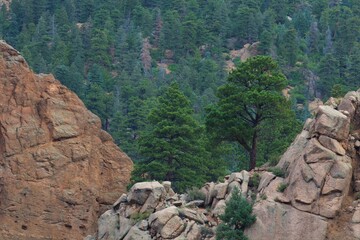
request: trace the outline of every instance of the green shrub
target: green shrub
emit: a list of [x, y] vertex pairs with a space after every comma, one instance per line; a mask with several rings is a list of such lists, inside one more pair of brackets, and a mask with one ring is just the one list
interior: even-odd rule
[[260, 194], [260, 199], [262, 200], [266, 200], [267, 199], [267, 195], [265, 193], [261, 193], [263, 194]]
[[282, 169], [277, 167], [272, 167], [274, 168], [270, 168], [269, 171], [273, 173], [275, 176], [284, 178], [285, 177], [285, 173]]
[[134, 213], [130, 215], [130, 219], [134, 221], [135, 222], [139, 222], [148, 218], [151, 214], [151, 212], [149, 211], [147, 211], [143, 213]]
[[360, 192], [358, 192], [354, 194], [354, 196], [355, 200], [359, 200], [360, 198]]
[[256, 173], [255, 172], [251, 178], [250, 178], [249, 182], [249, 186], [257, 189], [259, 185], [261, 178], [260, 174]]
[[225, 209], [225, 213], [219, 217], [223, 221], [218, 227], [216, 231], [216, 240], [245, 240], [249, 239], [244, 235], [244, 230], [248, 227], [252, 225], [256, 220], [256, 216], [252, 214], [253, 209], [251, 204], [247, 202], [246, 198], [243, 198], [241, 194], [237, 188], [235, 188], [231, 197]]
[[201, 236], [206, 237], [210, 237], [214, 236], [214, 233], [212, 229], [210, 228], [204, 227], [206, 226], [201, 226], [200, 228], [200, 232]]
[[284, 192], [288, 185], [289, 184], [284, 183], [280, 183], [277, 188], [277, 191], [280, 192]]
[[195, 187], [194, 187], [191, 189], [187, 190], [187, 196], [186, 200], [188, 201], [199, 200], [204, 200], [205, 202], [206, 197], [205, 193], [203, 193], [199, 188]]

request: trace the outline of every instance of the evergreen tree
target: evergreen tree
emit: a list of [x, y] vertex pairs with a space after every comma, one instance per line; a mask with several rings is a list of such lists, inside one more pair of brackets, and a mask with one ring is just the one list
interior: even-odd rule
[[349, 62], [346, 73], [345, 84], [347, 88], [347, 90], [357, 90], [360, 86], [359, 78], [360, 74], [360, 45], [356, 44], [353, 48], [349, 57]]
[[206, 153], [202, 145], [201, 138], [201, 129], [198, 124], [193, 118], [189, 100], [183, 94], [179, 89], [178, 84], [171, 84], [158, 99], [158, 103], [156, 108], [152, 109], [148, 117], [148, 120], [151, 126], [148, 132], [144, 133], [139, 141], [140, 151], [144, 156], [146, 160], [137, 166], [133, 174], [133, 178], [138, 180], [145, 176], [146, 179], [166, 180], [172, 181], [176, 190], [182, 191], [193, 186], [201, 185], [205, 181], [207, 169], [206, 158]]
[[220, 219], [223, 221], [218, 227], [216, 233], [216, 240], [249, 240], [244, 234], [244, 230], [248, 227], [252, 225], [256, 220], [256, 216], [251, 212], [253, 211], [252, 206], [241, 194], [238, 189], [239, 188], [234, 188], [233, 192], [231, 193], [231, 197], [225, 208], [225, 213], [222, 215], [220, 215]]
[[293, 66], [295, 65], [297, 56], [298, 56], [297, 51], [298, 51], [297, 34], [295, 29], [293, 28], [289, 28], [286, 32], [282, 41], [281, 46], [281, 54], [284, 58], [286, 61], [288, 65]]
[[340, 75], [339, 66], [339, 62], [335, 57], [333, 54], [326, 54], [321, 60], [319, 64], [318, 74], [320, 78], [319, 84], [318, 85], [319, 89], [325, 98], [326, 97], [330, 97], [331, 95], [331, 90], [335, 83], [339, 82]]
[[268, 119], [273, 122], [286, 116], [286, 112], [290, 110], [285, 98], [281, 92], [287, 84], [287, 80], [280, 70], [277, 64], [270, 57], [264, 56], [250, 58], [245, 62], [238, 65], [236, 69], [230, 73], [227, 84], [219, 88], [218, 96], [220, 101], [210, 109], [206, 122], [208, 130], [214, 133], [219, 140], [228, 141], [234, 141], [241, 145], [250, 156], [249, 169], [254, 169], [256, 166], [258, 147], [258, 142], [261, 135], [261, 127]]

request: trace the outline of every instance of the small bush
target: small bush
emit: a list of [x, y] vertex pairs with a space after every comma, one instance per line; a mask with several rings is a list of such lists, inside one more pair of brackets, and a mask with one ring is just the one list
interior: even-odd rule
[[256, 200], [257, 194], [254, 192], [251, 193], [251, 198], [254, 203]]
[[252, 225], [256, 220], [256, 216], [252, 214], [253, 209], [251, 204], [247, 202], [246, 198], [243, 198], [241, 194], [237, 188], [235, 188], [229, 201], [225, 209], [225, 213], [219, 217], [223, 222], [219, 225], [216, 231], [216, 239], [219, 240], [227, 239], [240, 240], [245, 240], [249, 239], [244, 235], [244, 230], [248, 227]]
[[254, 175], [250, 178], [249, 182], [249, 186], [257, 189], [259, 185], [261, 178], [260, 174], [256, 173], [254, 173]]
[[266, 200], [267, 199], [267, 195], [265, 193], [261, 193], [263, 194], [260, 194], [260, 199], [262, 200]]
[[280, 192], [284, 192], [288, 185], [289, 184], [284, 183], [280, 183], [277, 188], [277, 191]]
[[151, 214], [151, 212], [149, 211], [147, 211], [143, 213], [135, 213], [131, 214], [130, 219], [131, 219], [135, 222], [139, 222], [148, 218]]
[[354, 194], [355, 200], [359, 200], [360, 198], [360, 192], [358, 192]]
[[206, 237], [210, 237], [214, 236], [214, 231], [210, 228], [204, 227], [206, 226], [201, 226], [200, 229], [201, 236]]
[[195, 187], [191, 188], [193, 189], [187, 190], [187, 197], [186, 199], [189, 203], [189, 201], [198, 200], [204, 200], [205, 202], [206, 197], [205, 193], [202, 192], [199, 188]]
[[282, 169], [277, 167], [272, 167], [274, 168], [270, 168], [269, 171], [273, 173], [275, 176], [284, 178], [285, 177], [285, 173]]

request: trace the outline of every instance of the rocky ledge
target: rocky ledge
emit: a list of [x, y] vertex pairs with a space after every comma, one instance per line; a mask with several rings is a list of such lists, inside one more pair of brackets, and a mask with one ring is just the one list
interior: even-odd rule
[[51, 75], [35, 74], [31, 71], [23, 57], [14, 49], [3, 41], [0, 41], [0, 199], [0, 239], [14, 240], [31, 239], [37, 240], [48, 239], [81, 239], [88, 234], [96, 231], [96, 224], [98, 216], [108, 208], [126, 189], [132, 169], [132, 161], [114, 143], [110, 135], [101, 129], [100, 119], [86, 108], [80, 99]]

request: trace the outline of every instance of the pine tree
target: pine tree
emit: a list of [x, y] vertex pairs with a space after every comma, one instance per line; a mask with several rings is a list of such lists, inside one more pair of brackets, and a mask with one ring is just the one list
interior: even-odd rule
[[205, 175], [207, 171], [206, 154], [201, 141], [201, 129], [196, 121], [191, 117], [193, 112], [190, 106], [190, 102], [179, 89], [178, 85], [173, 82], [158, 99], [158, 103], [156, 107], [152, 109], [148, 117], [150, 129], [142, 135], [139, 143], [140, 151], [146, 160], [137, 166], [133, 174], [133, 179], [140, 180], [145, 177], [147, 179], [165, 180], [172, 181], [175, 189], [179, 191], [183, 191], [188, 188], [202, 184], [205, 179]]
[[347, 88], [347, 90], [357, 90], [360, 86], [359, 82], [360, 70], [360, 45], [356, 44], [353, 48], [349, 58], [349, 62], [346, 73], [345, 84]]
[[281, 54], [290, 66], [294, 66], [296, 62], [298, 54], [297, 53], [298, 49], [297, 36], [296, 30], [293, 28], [289, 28], [286, 32], [283, 39], [282, 44], [281, 50]]
[[258, 145], [262, 134], [262, 127], [268, 120], [272, 122], [286, 117], [290, 108], [281, 92], [287, 84], [287, 80], [280, 70], [276, 62], [267, 56], [259, 56], [248, 59], [246, 62], [239, 64], [236, 69], [229, 74], [228, 83], [220, 87], [218, 91], [219, 102], [210, 108], [206, 121], [207, 128], [215, 137], [221, 141], [231, 141], [236, 142], [243, 147], [248, 154], [250, 159], [249, 164], [250, 171], [256, 167], [258, 149]]
[[331, 90], [334, 84], [338, 83], [339, 82], [340, 76], [339, 66], [339, 62], [336, 57], [332, 54], [326, 54], [321, 60], [319, 64], [318, 74], [320, 78], [320, 80], [318, 86], [324, 97], [330, 97], [331, 95]]

